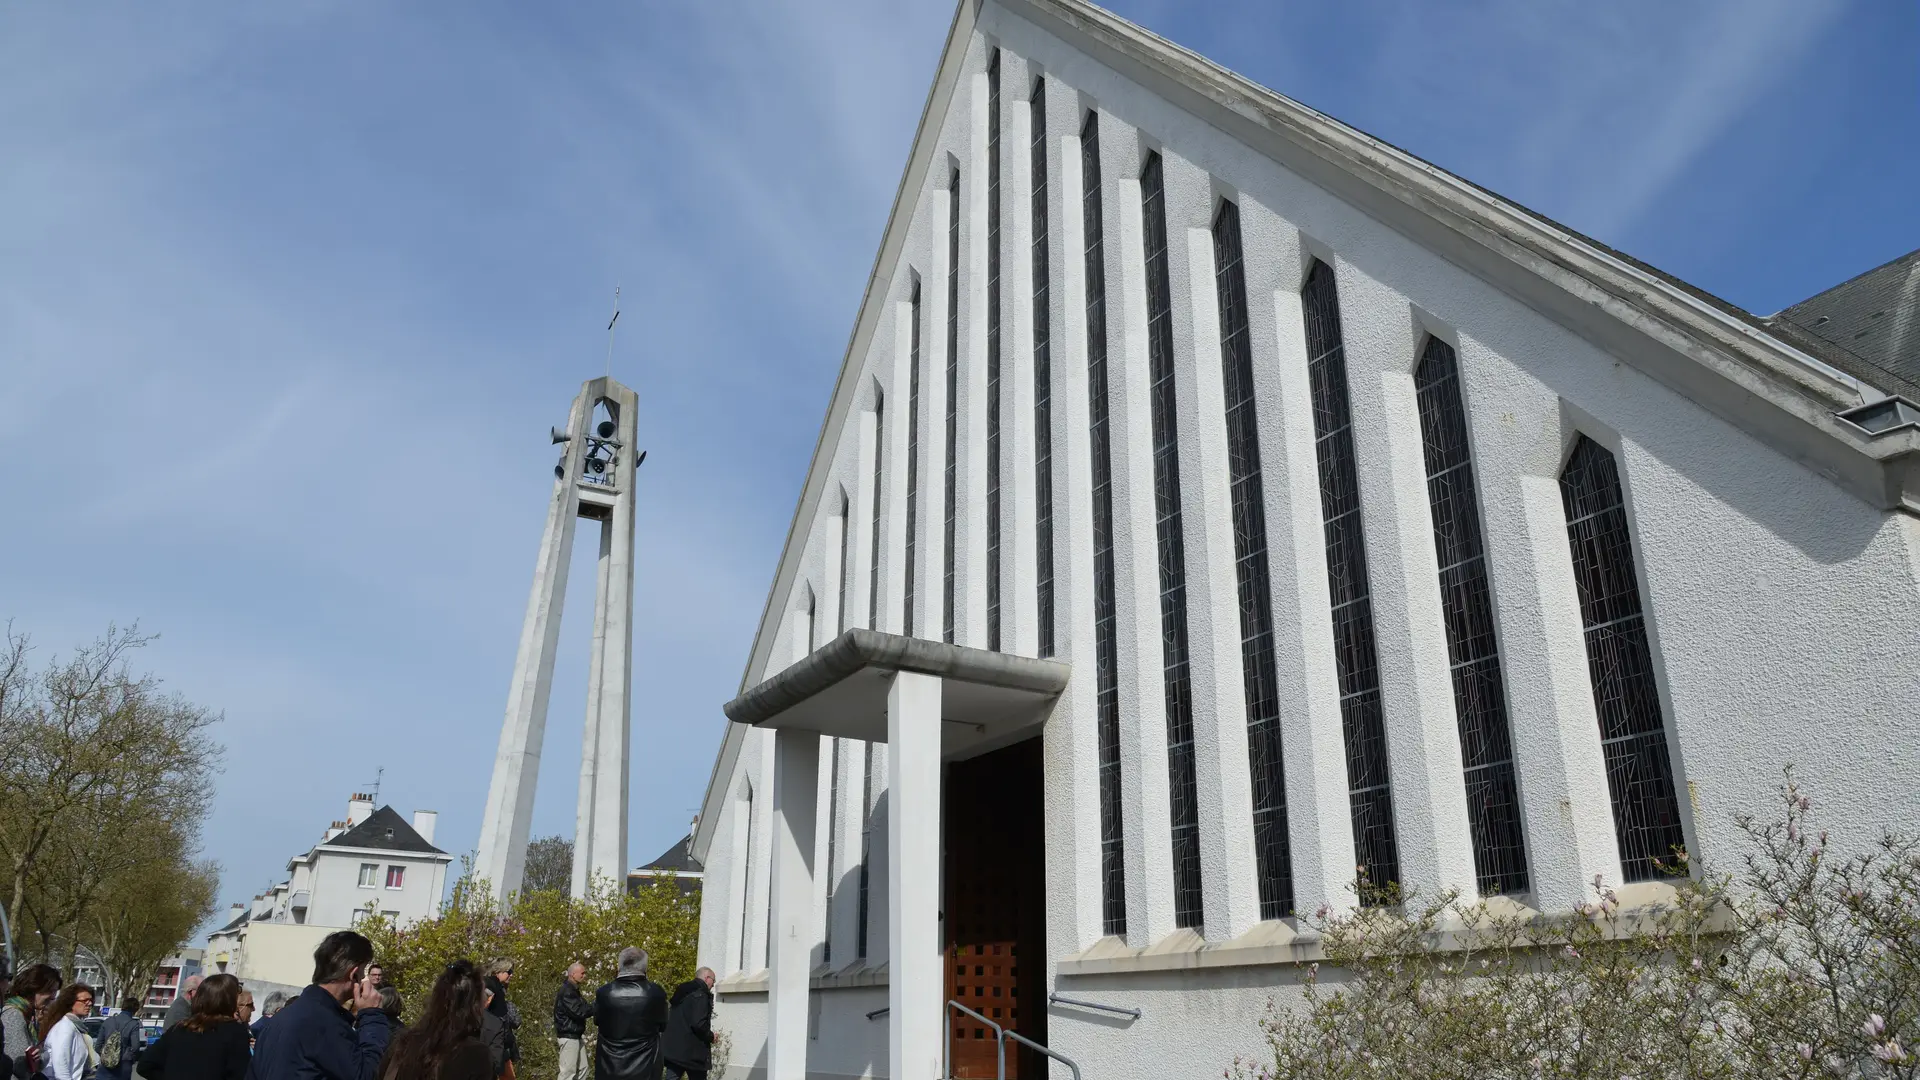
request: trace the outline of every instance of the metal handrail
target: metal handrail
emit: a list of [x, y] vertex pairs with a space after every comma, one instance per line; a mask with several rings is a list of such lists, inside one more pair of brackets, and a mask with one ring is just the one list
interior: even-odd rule
[[1140, 1009], [1116, 1006], [1067, 997], [1053, 992], [1049, 997], [1049, 1004], [1063, 1004], [1128, 1016], [1135, 1020], [1139, 1020], [1142, 1014]]
[[[996, 1033], [997, 1067], [997, 1080], [1006, 1080], [1005, 1045], [1006, 1031], [1002, 1026], [955, 1000], [948, 1000], [947, 1006], [975, 1019], [994, 1029]], [[943, 1063], [943, 1078], [952, 1078], [952, 1029], [950, 1018], [947, 1023], [948, 1029], [945, 1042], [945, 1055]]]
[[1005, 1036], [1034, 1049], [1048, 1057], [1066, 1064], [1072, 1072], [1074, 1080], [1080, 1080], [1081, 1074], [1077, 1064], [1071, 1059], [1049, 1048], [1014, 1031], [1005, 1031]]
[[865, 1013], [867, 1019], [871, 1021], [875, 1020], [881, 1016], [886, 1015], [890, 1012], [890, 1007], [882, 1007], [879, 1009]]

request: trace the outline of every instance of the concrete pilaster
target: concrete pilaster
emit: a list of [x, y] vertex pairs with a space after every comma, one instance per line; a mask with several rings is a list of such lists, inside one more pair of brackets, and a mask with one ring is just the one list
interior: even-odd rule
[[923, 674], [902, 671], [895, 676], [888, 698], [888, 853], [889, 1077], [893, 1080], [934, 1080], [942, 1069], [944, 965], [939, 937], [942, 775], [941, 752], [941, 679]]
[[584, 446], [583, 434], [592, 411], [591, 399], [585, 391], [574, 400], [567, 429], [572, 435], [561, 464], [562, 475], [556, 478], [519, 645], [478, 845], [475, 873], [499, 900], [520, 890], [563, 605], [579, 503], [577, 483]]
[[598, 625], [604, 648], [598, 684], [589, 684], [588, 695], [600, 699], [599, 730], [595, 745], [594, 817], [589, 870], [593, 876], [608, 878], [617, 889], [624, 889], [627, 866], [628, 803], [630, 766], [631, 694], [635, 486], [638, 476], [630, 464], [637, 434], [637, 401], [630, 392], [625, 393], [617, 435], [624, 444], [616, 504], [602, 528], [611, 539], [603, 542], [608, 550], [606, 604]]
[[771, 894], [773, 937], [769, 950], [768, 1080], [805, 1080], [808, 1036], [808, 999], [813, 947], [817, 935], [814, 875], [820, 736], [810, 731], [786, 729], [774, 733], [772, 872]]
[[591, 880], [598, 750], [601, 720], [602, 698], [598, 691], [603, 682], [602, 667], [606, 658], [605, 637], [612, 530], [603, 524], [600, 531], [594, 618], [589, 660], [589, 690], [586, 703], [570, 890], [572, 897], [586, 897]]

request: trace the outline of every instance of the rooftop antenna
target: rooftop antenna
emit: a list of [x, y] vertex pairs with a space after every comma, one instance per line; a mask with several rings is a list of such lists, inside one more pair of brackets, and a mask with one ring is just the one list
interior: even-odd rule
[[606, 365], [606, 375], [610, 378], [611, 361], [614, 339], [614, 328], [620, 314], [620, 287], [616, 286], [615, 310], [607, 328], [609, 337]]
[[371, 788], [371, 799], [377, 809], [380, 804], [380, 792], [384, 774], [384, 767], [379, 767], [376, 772], [376, 779]]

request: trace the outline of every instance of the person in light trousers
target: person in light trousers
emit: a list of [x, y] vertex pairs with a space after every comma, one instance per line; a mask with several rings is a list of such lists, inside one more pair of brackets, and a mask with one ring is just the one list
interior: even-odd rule
[[583, 963], [575, 962], [567, 970], [554, 1003], [553, 1026], [558, 1046], [558, 1080], [585, 1080], [589, 1074], [591, 1060], [586, 1053], [584, 1037], [586, 1022], [593, 1014], [593, 1003], [584, 997], [580, 989], [586, 974]]

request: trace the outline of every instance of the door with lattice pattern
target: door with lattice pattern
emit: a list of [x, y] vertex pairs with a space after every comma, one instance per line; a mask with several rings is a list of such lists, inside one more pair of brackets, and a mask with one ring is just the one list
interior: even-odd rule
[[[950, 766], [945, 785], [945, 926], [948, 997], [1037, 1042], [1046, 1042], [1044, 850], [1041, 743], [1037, 738]], [[989, 1078], [997, 1076], [996, 1042], [991, 1027], [949, 1009], [954, 1078]], [[1008, 1040], [1007, 1077], [1045, 1077], [1044, 1060]]]

